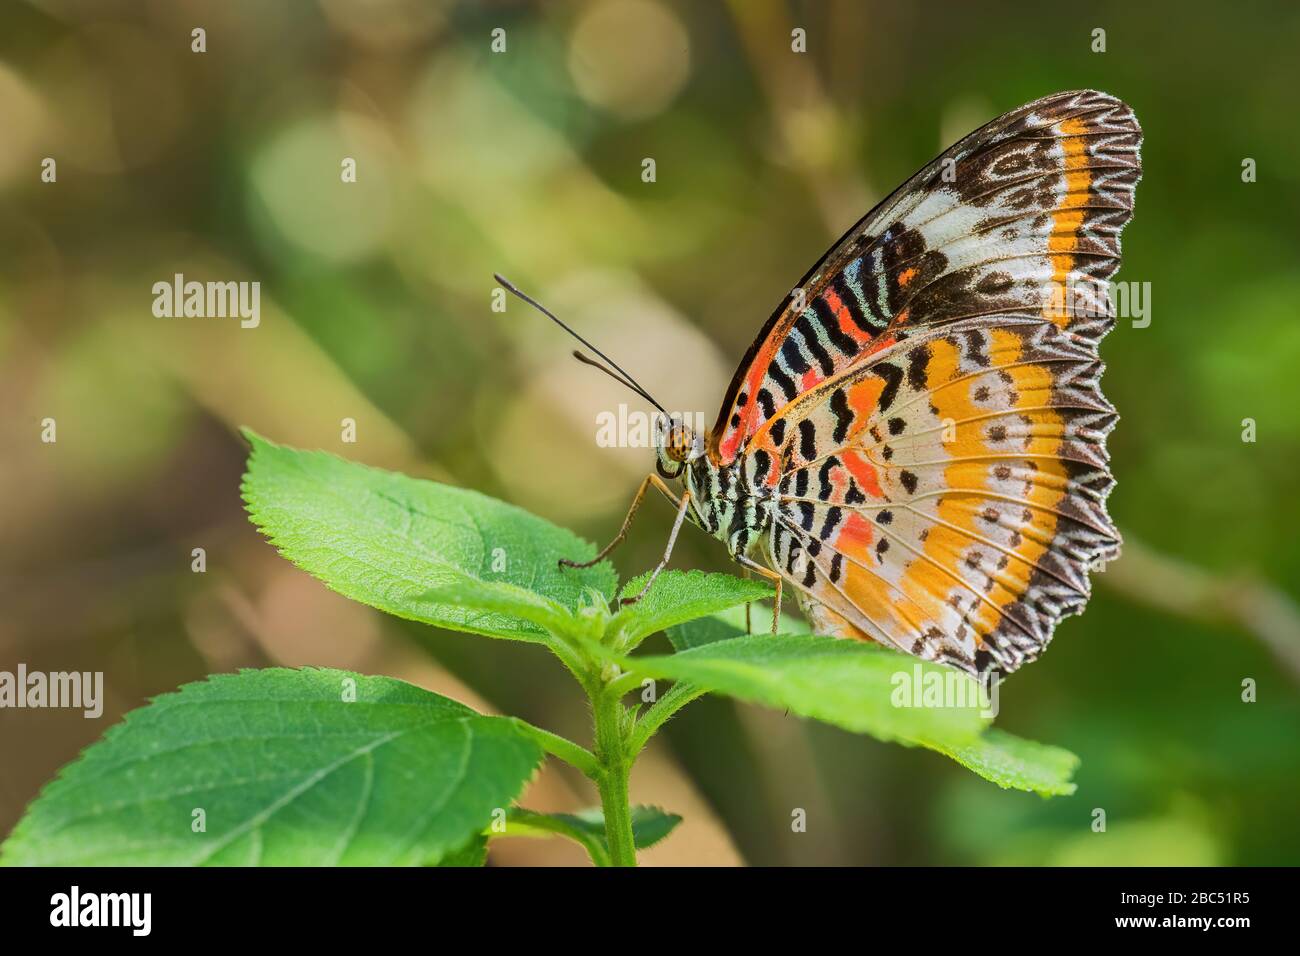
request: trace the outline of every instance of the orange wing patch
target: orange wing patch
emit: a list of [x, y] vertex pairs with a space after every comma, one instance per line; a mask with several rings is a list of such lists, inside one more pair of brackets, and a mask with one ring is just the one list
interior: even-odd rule
[[1061, 143], [1065, 173], [1065, 188], [1052, 215], [1052, 227], [1048, 239], [1052, 276], [1044, 298], [1044, 317], [1064, 329], [1072, 318], [1072, 300], [1069, 285], [1079, 238], [1092, 181], [1089, 169], [1089, 154], [1084, 136], [1090, 130], [1082, 119], [1069, 119], [1060, 124], [1061, 133], [1066, 134]]
[[[987, 595], [987, 601], [974, 601], [964, 622], [973, 628], [979, 647], [1002, 619], [1001, 612], [1025, 595], [1037, 562], [1057, 529], [1053, 511], [1063, 495], [1051, 482], [1035, 481], [1028, 484], [1024, 498], [1028, 508], [1016, 506], [1010, 514], [1005, 503], [990, 501], [987, 496], [996, 492], [993, 470], [998, 461], [1023, 459], [1035, 462], [1040, 474], [1066, 480], [1058, 460], [1060, 418], [1050, 409], [1030, 404], [1051, 389], [1050, 372], [1042, 366], [1020, 364], [1020, 338], [1005, 330], [993, 330], [991, 349], [1003, 363], [1008, 395], [1014, 397], [1008, 408], [1042, 427], [1025, 439], [1007, 439], [1001, 415], [987, 423], [988, 413], [972, 399], [979, 378], [935, 393], [934, 402], [939, 419], [957, 424], [953, 438], [943, 444], [953, 460], [943, 471], [946, 490], [937, 503], [939, 523], [925, 539], [925, 553], [933, 561], [914, 564], [904, 584], [909, 595], [943, 594], [952, 589], [952, 578], [969, 580]], [[943, 383], [956, 378], [956, 347], [946, 342], [935, 345], [927, 376]], [[991, 526], [1007, 522], [1016, 525], [1015, 546], [1001, 545], [987, 536]], [[1012, 440], [1023, 448], [1010, 448]]]

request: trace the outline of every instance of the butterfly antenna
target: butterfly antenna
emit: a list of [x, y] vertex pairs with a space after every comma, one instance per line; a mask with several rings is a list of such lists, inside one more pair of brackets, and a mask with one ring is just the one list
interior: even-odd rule
[[575, 350], [573, 356], [586, 364], [601, 370], [648, 401], [666, 417], [668, 413], [633, 377], [581, 335], [530, 296], [523, 292], [499, 274], [494, 273], [494, 277], [501, 286], [545, 315], [607, 363], [607, 367]]
[[641, 387], [625, 378], [601, 363], [578, 350], [572, 352], [573, 357], [584, 364], [597, 369], [644, 398], [663, 411], [656, 401]]

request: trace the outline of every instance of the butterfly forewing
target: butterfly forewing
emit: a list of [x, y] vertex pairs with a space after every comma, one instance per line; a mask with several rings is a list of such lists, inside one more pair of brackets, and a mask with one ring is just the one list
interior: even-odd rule
[[1096, 340], [1108, 329], [1108, 301], [1103, 283], [1119, 266], [1119, 233], [1131, 214], [1134, 188], [1140, 173], [1140, 130], [1131, 109], [1108, 94], [1086, 91], [1056, 94], [1020, 108], [974, 132], [925, 167], [850, 229], [809, 273], [771, 317], [736, 372], [710, 437], [710, 452], [721, 465], [732, 461], [750, 436], [794, 398], [915, 327], [974, 317], [1012, 314], [1046, 318]]
[[1117, 416], [1099, 390], [1098, 340], [1112, 322], [1106, 280], [1119, 268], [1119, 233], [1131, 213], [1141, 134], [1129, 107], [1104, 93], [1082, 92], [1051, 96], [1002, 117], [963, 140], [911, 179], [847, 234], [805, 279], [803, 311], [780, 308], [740, 366], [710, 442], [710, 455], [720, 467], [735, 462], [776, 500], [764, 555], [796, 588], [818, 630], [872, 640], [976, 673], [1013, 670], [1039, 654], [1061, 617], [1081, 610], [1089, 594], [1088, 570], [1118, 553], [1118, 536], [1104, 506], [1112, 483], [1104, 441]]

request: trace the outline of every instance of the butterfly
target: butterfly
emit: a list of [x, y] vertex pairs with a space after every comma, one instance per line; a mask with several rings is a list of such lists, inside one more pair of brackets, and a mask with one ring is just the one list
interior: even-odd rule
[[[1011, 672], [1040, 655], [1062, 618], [1082, 611], [1090, 595], [1089, 572], [1119, 554], [1120, 536], [1105, 508], [1113, 483], [1105, 441], [1118, 416], [1100, 390], [1099, 341], [1114, 324], [1108, 281], [1120, 265], [1120, 233], [1131, 216], [1140, 171], [1141, 130], [1130, 107], [1104, 92], [1057, 93], [1011, 111], [963, 138], [895, 190], [841, 237], [774, 311], [736, 369], [713, 427], [701, 436], [677, 418], [667, 420], [656, 449], [656, 470], [643, 481], [617, 537], [594, 560], [602, 560], [622, 541], [648, 489], [655, 488], [678, 508], [667, 549], [636, 601], [665, 566], [685, 520], [722, 541], [734, 561], [774, 583], [774, 633], [784, 591], [791, 588], [815, 633], [876, 643], [979, 676]], [[575, 352], [663, 409], [612, 360], [572, 333], [621, 374]]]

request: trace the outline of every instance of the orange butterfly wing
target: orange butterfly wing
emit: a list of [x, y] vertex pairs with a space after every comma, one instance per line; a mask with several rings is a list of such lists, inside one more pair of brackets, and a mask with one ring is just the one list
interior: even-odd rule
[[1099, 339], [1113, 325], [1107, 285], [1119, 262], [1119, 232], [1130, 216], [1139, 169], [1140, 131], [1130, 109], [1105, 93], [1064, 93], [1028, 105], [975, 132], [924, 169], [847, 234], [805, 280], [806, 308], [797, 314], [787, 300], [739, 368], [710, 441], [710, 454], [723, 464], [744, 456], [755, 481], [771, 488], [778, 504], [765, 558], [795, 586], [816, 629], [871, 640], [980, 674], [994, 668], [1008, 673], [1039, 654], [1063, 616], [1081, 611], [1089, 595], [1089, 569], [1118, 553], [1119, 537], [1104, 505], [1112, 484], [1104, 441], [1117, 416], [1100, 391]]
[[1059, 93], [1020, 107], [974, 132], [929, 163], [859, 221], [814, 266], [768, 320], [736, 370], [709, 436], [710, 457], [721, 466], [732, 462], [755, 432], [790, 400], [916, 327], [987, 315], [1043, 315], [1096, 339], [1106, 332], [1108, 304], [1103, 283], [1119, 268], [1119, 233], [1131, 215], [1134, 190], [1140, 174], [1140, 129], [1131, 109], [1110, 95], [1093, 91]]

